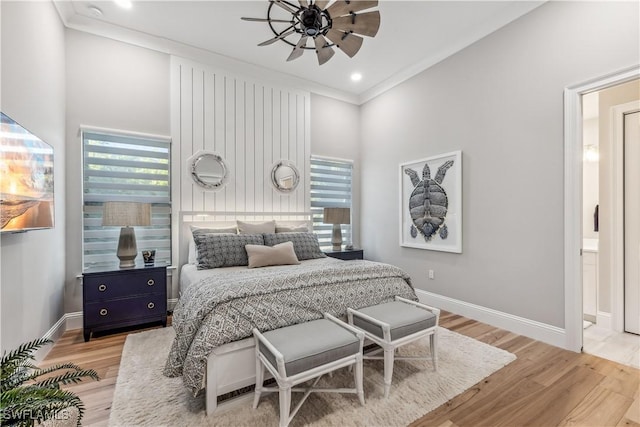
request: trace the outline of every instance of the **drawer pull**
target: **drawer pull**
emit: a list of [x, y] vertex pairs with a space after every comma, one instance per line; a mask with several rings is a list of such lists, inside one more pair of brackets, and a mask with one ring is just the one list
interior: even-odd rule
[[153, 302], [149, 302], [147, 306], [149, 310], [150, 309], [152, 309], [156, 306], [155, 305]]
[[108, 287], [104, 284], [100, 284], [98, 287], [98, 289], [100, 292], [104, 292], [107, 288]]
[[104, 308], [100, 310], [99, 314], [102, 316], [106, 316], [108, 314], [108, 310]]
[[154, 279], [149, 279], [147, 282], [148, 286], [153, 286], [155, 283]]

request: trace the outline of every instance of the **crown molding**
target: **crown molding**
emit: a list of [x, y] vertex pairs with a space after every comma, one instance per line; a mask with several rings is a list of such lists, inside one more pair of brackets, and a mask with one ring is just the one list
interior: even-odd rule
[[522, 3], [505, 8], [498, 14], [473, 29], [462, 41], [401, 70], [382, 82], [358, 94], [347, 92], [292, 75], [226, 56], [207, 50], [102, 21], [96, 20], [76, 13], [72, 0], [52, 0], [65, 27], [171, 55], [179, 56], [217, 67], [229, 72], [238, 74], [274, 84], [303, 90], [356, 105], [362, 105], [398, 85], [406, 81], [499, 29], [511, 23], [514, 15], [521, 17], [547, 2], [548, 0], [527, 1], [529, 8], [522, 12]]
[[217, 53], [178, 42], [105, 22], [96, 20], [77, 14], [73, 7], [72, 2], [63, 0], [52, 0], [65, 27], [167, 54], [186, 58], [227, 71], [276, 85], [307, 91], [349, 103], [359, 105], [359, 95], [346, 92], [313, 82], [309, 80], [222, 55]]

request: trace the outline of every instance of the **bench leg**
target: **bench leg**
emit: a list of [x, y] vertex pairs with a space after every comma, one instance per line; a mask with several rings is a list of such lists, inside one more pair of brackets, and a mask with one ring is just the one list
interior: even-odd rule
[[384, 396], [386, 399], [389, 395], [392, 379], [393, 374], [394, 356], [395, 351], [394, 348], [384, 349]]
[[[355, 371], [355, 384], [358, 397], [361, 404], [362, 405], [366, 404], [365, 403], [363, 387], [363, 360], [360, 354], [356, 359], [355, 368], [354, 373]], [[350, 369], [351, 367], [354, 365], [350, 365]]]
[[256, 409], [259, 403], [260, 398], [262, 391], [264, 379], [264, 366], [258, 357], [256, 360], [256, 381], [254, 395], [253, 409]]
[[291, 387], [279, 387], [280, 418], [279, 427], [288, 427], [290, 415], [291, 395]]
[[437, 357], [437, 332], [434, 332], [430, 337], [430, 348], [431, 352], [434, 371], [437, 371], [438, 358]]

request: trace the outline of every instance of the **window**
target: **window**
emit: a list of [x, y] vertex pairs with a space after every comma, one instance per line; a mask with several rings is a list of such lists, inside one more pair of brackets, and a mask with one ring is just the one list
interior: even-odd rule
[[[311, 209], [313, 221], [313, 228], [318, 237], [322, 249], [329, 249], [331, 245], [332, 224], [323, 224], [323, 207], [336, 207], [351, 208], [352, 192], [352, 176], [353, 162], [346, 160], [338, 160], [311, 156]], [[341, 225], [343, 242], [352, 244], [351, 225]]]
[[148, 227], [135, 227], [138, 252], [147, 249], [156, 249], [156, 260], [171, 263], [171, 221], [170, 176], [170, 140], [158, 139], [85, 131], [82, 136], [83, 140], [83, 264], [84, 268], [117, 263], [116, 253], [120, 231], [120, 227], [102, 227], [103, 203], [107, 201], [127, 201], [152, 203], [152, 225]]

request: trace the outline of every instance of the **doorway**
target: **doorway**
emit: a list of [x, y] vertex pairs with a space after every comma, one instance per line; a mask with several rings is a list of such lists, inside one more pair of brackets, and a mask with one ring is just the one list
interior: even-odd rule
[[640, 226], [640, 148], [640, 81], [635, 80], [582, 95], [583, 123], [583, 213], [582, 217], [583, 243], [582, 249], [583, 311], [584, 328], [583, 351], [624, 364], [640, 368], [639, 310], [640, 306], [640, 271], [638, 230]]
[[[565, 271], [565, 320], [566, 348], [580, 352], [583, 348], [584, 315], [583, 296], [583, 250], [585, 246], [583, 240], [583, 225], [591, 228], [593, 220], [584, 215], [583, 200], [583, 171], [585, 152], [583, 144], [583, 96], [627, 83], [640, 78], [640, 69], [638, 66], [565, 89]], [[611, 249], [612, 243], [599, 238], [598, 257], [607, 257], [597, 261], [592, 268], [591, 274], [603, 282], [597, 284], [598, 293], [590, 303], [595, 305], [596, 319], [592, 316], [590, 320], [604, 320], [605, 326], [618, 328], [621, 333], [623, 321], [618, 325], [613, 313], [613, 307], [621, 302], [624, 291], [611, 286], [608, 291], [602, 292], [602, 288], [624, 280], [614, 276], [621, 274], [615, 269], [610, 267], [609, 258], [617, 256], [624, 261], [624, 247], [618, 253]], [[605, 203], [606, 217], [600, 209], [600, 228], [603, 220], [609, 222], [605, 228], [611, 228], [611, 222], [619, 225], [619, 230], [624, 230], [623, 220], [624, 212], [613, 209]], [[598, 153], [605, 163], [611, 161], [612, 155], [608, 151]], [[600, 187], [608, 190], [602, 193], [605, 200], [614, 194], [605, 187]], [[623, 170], [622, 164], [617, 170]], [[619, 190], [624, 187], [620, 183]], [[591, 216], [596, 215], [592, 210]]]
[[[640, 335], [640, 110], [640, 104], [636, 110], [623, 113], [624, 184], [624, 251], [625, 255], [624, 264], [624, 332]], [[636, 352], [640, 355], [640, 348]]]

